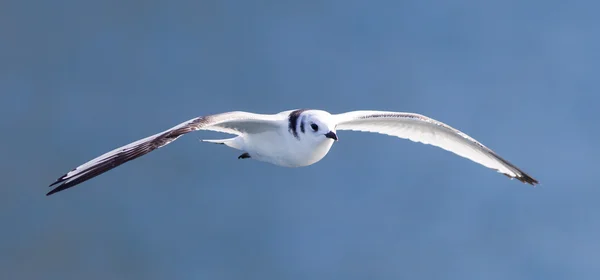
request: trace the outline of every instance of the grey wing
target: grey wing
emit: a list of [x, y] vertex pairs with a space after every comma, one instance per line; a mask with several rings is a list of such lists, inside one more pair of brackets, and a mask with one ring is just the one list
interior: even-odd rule
[[539, 182], [527, 174], [511, 163], [499, 156], [493, 151], [480, 143], [466, 134], [443, 123], [419, 114], [397, 112], [375, 111], [355, 111], [346, 113], [334, 115], [337, 125], [336, 130], [348, 130], [372, 132], [389, 135], [439, 147], [502, 173], [511, 178], [515, 178], [525, 183], [534, 185]]
[[198, 117], [182, 123], [167, 130], [142, 139], [110, 151], [79, 166], [60, 177], [53, 183], [49, 186], [56, 186], [46, 195], [50, 195], [69, 188], [86, 181], [112, 169], [120, 165], [149, 153], [174, 141], [178, 138], [187, 133], [198, 130], [208, 130], [239, 135], [247, 133], [259, 133], [262, 131], [272, 129], [278, 129], [278, 115], [265, 115], [242, 112], [229, 112], [215, 115]]

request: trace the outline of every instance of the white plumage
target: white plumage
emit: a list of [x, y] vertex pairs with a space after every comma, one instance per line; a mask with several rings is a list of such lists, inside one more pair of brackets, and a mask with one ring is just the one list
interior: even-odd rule
[[499, 156], [493, 151], [462, 132], [436, 120], [418, 114], [381, 111], [356, 111], [333, 115], [325, 111], [300, 109], [286, 111], [271, 115], [257, 114], [245, 112], [231, 112], [194, 118], [162, 132], [145, 138], [113, 150], [83, 164], [57, 179], [51, 186], [58, 185], [48, 195], [67, 189], [99, 175], [128, 161], [135, 159], [172, 142], [184, 134], [198, 130], [207, 130], [237, 135], [233, 138], [217, 140], [202, 140], [208, 142], [222, 144], [245, 152], [238, 158], [250, 158], [286, 167], [298, 167], [310, 165], [319, 161], [327, 154], [337, 137], [337, 130], [349, 130], [371, 132], [385, 134], [439, 147], [495, 170], [509, 177], [534, 185], [539, 182]]

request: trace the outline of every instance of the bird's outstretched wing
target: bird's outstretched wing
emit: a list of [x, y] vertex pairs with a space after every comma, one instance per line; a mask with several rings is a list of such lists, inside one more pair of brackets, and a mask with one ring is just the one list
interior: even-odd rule
[[245, 134], [259, 133], [266, 130], [274, 129], [278, 129], [278, 121], [281, 116], [275, 115], [266, 115], [243, 112], [230, 112], [220, 114], [198, 117], [182, 123], [165, 131], [159, 133], [115, 149], [85, 163], [58, 178], [50, 187], [57, 186], [46, 195], [50, 195], [69, 188], [95, 177], [116, 167], [124, 163], [142, 156], [154, 150], [164, 146], [175, 140], [184, 134], [198, 130], [208, 130], [238, 135]]
[[538, 184], [538, 181], [527, 174], [511, 163], [499, 156], [493, 151], [464, 133], [443, 123], [419, 114], [398, 112], [376, 111], [353, 111], [341, 114], [334, 115], [337, 125], [336, 130], [349, 130], [371, 132], [385, 134], [436, 146], [466, 158], [502, 173], [511, 178], [515, 178], [525, 183], [533, 185]]

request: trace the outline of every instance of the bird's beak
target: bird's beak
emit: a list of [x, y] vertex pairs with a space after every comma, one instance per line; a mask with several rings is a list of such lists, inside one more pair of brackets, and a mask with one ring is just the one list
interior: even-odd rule
[[336, 141], [338, 140], [338, 138], [335, 132], [331, 131], [327, 133], [326, 132], [325, 137], [332, 139]]

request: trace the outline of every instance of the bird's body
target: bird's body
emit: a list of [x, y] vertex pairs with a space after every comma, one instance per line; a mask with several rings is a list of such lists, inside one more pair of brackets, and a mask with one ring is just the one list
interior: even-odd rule
[[[270, 129], [252, 132], [248, 132], [231, 139], [215, 140], [204, 140], [202, 141], [223, 144], [242, 151], [249, 154], [249, 158], [285, 167], [301, 167], [310, 165], [319, 161], [327, 154], [334, 142], [334, 139], [323, 137], [316, 138], [317, 141], [309, 141], [315, 139], [302, 139], [305, 141], [299, 141], [300, 134], [305, 134], [307, 126], [302, 133], [303, 119], [299, 119], [295, 122], [293, 117], [290, 122], [290, 114], [295, 111], [298, 115], [305, 110], [292, 110], [279, 113], [274, 116], [271, 122], [274, 126]], [[311, 110], [311, 114], [327, 117], [332, 115], [324, 111], [316, 110]]]
[[242, 112], [231, 112], [195, 118], [162, 132], [137, 141], [104, 154], [68, 172], [50, 186], [60, 184], [47, 195], [69, 188], [101, 174], [126, 162], [141, 156], [170, 143], [184, 134], [198, 130], [208, 130], [238, 135], [233, 138], [217, 140], [202, 140], [206, 142], [222, 144], [244, 152], [239, 158], [249, 158], [286, 167], [300, 167], [314, 164], [325, 157], [337, 139], [337, 130], [349, 130], [373, 132], [390, 135], [440, 147], [493, 169], [509, 177], [518, 179], [523, 182], [535, 185], [537, 181], [483, 145], [467, 135], [445, 124], [419, 114], [379, 111], [356, 111], [334, 115], [322, 110], [313, 110], [300, 109], [285, 111], [271, 115], [267, 115]]
[[286, 137], [285, 132], [281, 131], [277, 133], [265, 133], [249, 137], [243, 136], [239, 136], [235, 138], [242, 140], [242, 150], [247, 152], [253, 159], [266, 162], [285, 167], [301, 167], [311, 165], [321, 160], [328, 153], [334, 142], [334, 139], [327, 139], [314, 145], [302, 141], [298, 141], [290, 137]]

